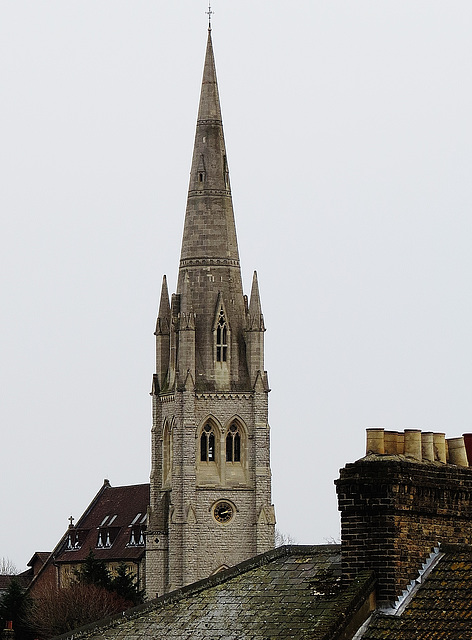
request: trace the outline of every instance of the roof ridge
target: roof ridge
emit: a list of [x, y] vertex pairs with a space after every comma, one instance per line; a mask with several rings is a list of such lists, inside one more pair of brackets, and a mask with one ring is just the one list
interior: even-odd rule
[[139, 483], [127, 485], [113, 486], [111, 486], [111, 485], [106, 488], [110, 489], [119, 489], [128, 488], [139, 487], [143, 487], [145, 486], [150, 487], [150, 483], [149, 482], [147, 483]]

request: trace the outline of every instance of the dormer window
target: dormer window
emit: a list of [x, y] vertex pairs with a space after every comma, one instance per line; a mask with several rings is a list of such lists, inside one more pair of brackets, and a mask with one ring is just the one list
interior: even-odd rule
[[197, 167], [197, 174], [196, 172], [197, 183], [202, 184], [205, 180], [206, 171], [205, 168], [205, 163], [204, 156], [202, 153], [200, 156], [200, 160]]
[[97, 548], [110, 548], [113, 543], [110, 530], [108, 529], [99, 529], [97, 543]]
[[117, 514], [111, 516], [107, 515], [101, 522], [98, 528], [98, 534], [97, 539], [96, 548], [101, 549], [110, 548], [112, 545], [116, 537], [119, 528], [111, 526], [117, 518]]
[[227, 362], [227, 324], [223, 308], [221, 308], [219, 314], [217, 326], [216, 331], [216, 358], [217, 362]]
[[80, 548], [79, 534], [78, 531], [72, 531], [68, 533], [67, 546], [67, 550], [76, 550]]
[[145, 546], [144, 532], [143, 527], [139, 526], [140, 527], [131, 527], [130, 538], [127, 546]]
[[141, 546], [145, 546], [145, 538], [144, 533], [146, 526], [147, 515], [140, 512], [133, 519], [129, 526], [130, 532], [129, 540], [127, 544], [128, 547]]
[[215, 436], [212, 428], [210, 424], [206, 424], [203, 430], [200, 441], [200, 460], [203, 462], [215, 462]]
[[104, 541], [105, 530], [99, 529], [97, 543], [97, 548], [104, 548], [106, 539]]

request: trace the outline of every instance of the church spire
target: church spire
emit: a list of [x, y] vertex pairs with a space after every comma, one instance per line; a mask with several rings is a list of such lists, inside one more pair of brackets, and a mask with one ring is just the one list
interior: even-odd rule
[[198, 117], [197, 125], [202, 124], [207, 120], [215, 120], [222, 124], [222, 120], [217, 80], [215, 63], [212, 43], [211, 30], [209, 29], [208, 34], [207, 45], [200, 98]]
[[[191, 311], [195, 318], [196, 364], [196, 385], [198, 389], [222, 389], [247, 388], [249, 383], [243, 343], [246, 326], [246, 313], [242, 288], [238, 248], [220, 103], [211, 31], [209, 29], [207, 42], [185, 218], [177, 289], [179, 312]], [[217, 361], [215, 327], [222, 307], [226, 309], [224, 320], [229, 342], [227, 346], [228, 359], [221, 362]]]
[[264, 370], [264, 326], [256, 274], [253, 280], [250, 303], [243, 294], [239, 257], [211, 33], [210, 28], [208, 35], [186, 210], [177, 287], [170, 304], [165, 278], [163, 283], [156, 341], [156, 373], [153, 380], [153, 413], [151, 491], [146, 547], [146, 578], [148, 595], [161, 594], [206, 577], [224, 566], [230, 566], [273, 547], [275, 517], [271, 502], [267, 375]]
[[208, 36], [193, 154], [181, 255], [181, 267], [187, 266], [187, 260], [204, 259], [219, 259], [236, 261], [239, 267], [239, 259], [229, 179], [229, 174], [225, 143], [211, 33], [209, 30]]

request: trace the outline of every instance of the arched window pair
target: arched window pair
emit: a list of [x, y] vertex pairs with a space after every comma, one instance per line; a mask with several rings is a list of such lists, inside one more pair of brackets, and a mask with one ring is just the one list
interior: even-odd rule
[[[216, 462], [216, 439], [214, 427], [208, 423], [204, 427], [200, 439], [200, 462]], [[239, 426], [235, 423], [232, 423], [226, 436], [226, 462], [241, 462], [241, 435]]]

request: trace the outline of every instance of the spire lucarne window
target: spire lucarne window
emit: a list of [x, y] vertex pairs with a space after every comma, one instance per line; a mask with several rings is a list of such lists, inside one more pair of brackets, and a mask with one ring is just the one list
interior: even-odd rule
[[227, 362], [227, 325], [225, 316], [223, 308], [221, 308], [219, 314], [219, 315], [216, 333], [216, 358], [217, 362]]

